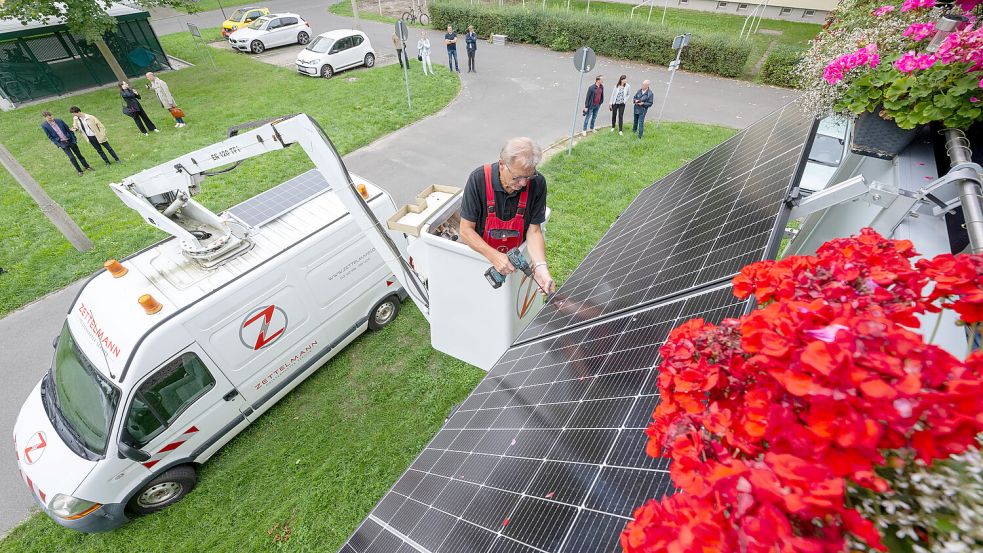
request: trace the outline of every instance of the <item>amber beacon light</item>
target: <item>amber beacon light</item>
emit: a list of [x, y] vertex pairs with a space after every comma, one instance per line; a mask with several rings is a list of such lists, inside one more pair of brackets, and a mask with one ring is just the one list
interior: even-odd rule
[[151, 294], [145, 294], [138, 297], [138, 302], [143, 308], [147, 315], [151, 315], [158, 312], [163, 308], [162, 304], [155, 299]]
[[108, 259], [104, 264], [104, 268], [115, 278], [119, 278], [127, 274], [128, 269], [115, 259]]

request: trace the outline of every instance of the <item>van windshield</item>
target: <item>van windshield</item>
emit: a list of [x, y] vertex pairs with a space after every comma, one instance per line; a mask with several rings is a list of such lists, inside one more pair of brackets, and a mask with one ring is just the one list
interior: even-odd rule
[[113, 419], [120, 397], [120, 391], [109, 382], [93, 365], [82, 352], [74, 340], [66, 321], [59, 338], [51, 371], [54, 384], [54, 405], [75, 439], [91, 452], [101, 455], [105, 453]]
[[319, 36], [305, 49], [312, 51], [316, 53], [326, 53], [330, 48], [335, 41], [331, 38], [328, 38]]

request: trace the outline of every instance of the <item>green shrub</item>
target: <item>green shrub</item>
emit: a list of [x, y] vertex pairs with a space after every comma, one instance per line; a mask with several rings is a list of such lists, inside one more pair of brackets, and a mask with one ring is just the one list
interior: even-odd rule
[[[558, 51], [569, 51], [588, 44], [599, 55], [666, 65], [676, 56], [671, 47], [673, 37], [684, 31], [666, 29], [618, 17], [556, 10], [526, 9], [519, 6], [501, 8], [443, 0], [429, 3], [429, 11], [433, 28], [442, 29], [451, 24], [456, 29], [463, 29], [472, 24], [479, 35], [504, 34], [513, 42], [542, 45]], [[740, 77], [750, 55], [751, 47], [749, 43], [722, 35], [693, 35], [688, 47], [683, 51], [682, 65], [686, 70], [730, 77]]]
[[776, 86], [794, 88], [798, 86], [798, 77], [796, 68], [805, 54], [803, 50], [783, 45], [775, 47], [769, 52], [763, 65], [760, 74], [762, 82]]

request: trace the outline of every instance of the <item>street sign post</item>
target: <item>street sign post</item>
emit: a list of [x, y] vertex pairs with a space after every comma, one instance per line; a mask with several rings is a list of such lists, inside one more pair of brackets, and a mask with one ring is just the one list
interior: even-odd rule
[[205, 59], [206, 57], [208, 61], [212, 65], [213, 69], [218, 69], [212, 57], [207, 43], [202, 36], [199, 28], [195, 24], [188, 22], [187, 26], [192, 37], [192, 40], [195, 45], [196, 50], [198, 50]]
[[411, 95], [408, 80], [408, 59], [406, 41], [409, 36], [407, 25], [402, 20], [398, 20], [395, 25], [395, 32], [402, 44], [402, 53], [403, 59], [399, 60], [404, 70], [404, 79], [406, 86], [407, 99], [409, 109], [412, 109]]
[[679, 69], [681, 62], [681, 53], [683, 48], [688, 45], [691, 37], [691, 33], [675, 36], [671, 47], [677, 52], [675, 60], [671, 61], [669, 65], [670, 77], [657, 121], [656, 130], [660, 127], [661, 122], [675, 73]]
[[596, 54], [589, 46], [583, 46], [575, 52], [573, 60], [575, 69], [580, 73], [580, 81], [577, 90], [571, 135], [568, 147], [568, 154], [572, 152], [572, 147], [576, 130], [577, 115], [579, 108], [579, 95], [583, 82], [584, 74], [591, 71], [596, 66]]

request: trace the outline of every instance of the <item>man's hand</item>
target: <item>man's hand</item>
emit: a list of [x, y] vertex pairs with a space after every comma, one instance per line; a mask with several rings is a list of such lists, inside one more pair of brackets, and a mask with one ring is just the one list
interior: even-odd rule
[[495, 269], [502, 275], [508, 275], [514, 272], [515, 268], [511, 263], [506, 254], [501, 252], [496, 251], [489, 259]]
[[539, 265], [534, 272], [534, 278], [541, 288], [541, 292], [544, 296], [555, 292], [556, 286], [554, 281], [550, 274], [546, 265]]

